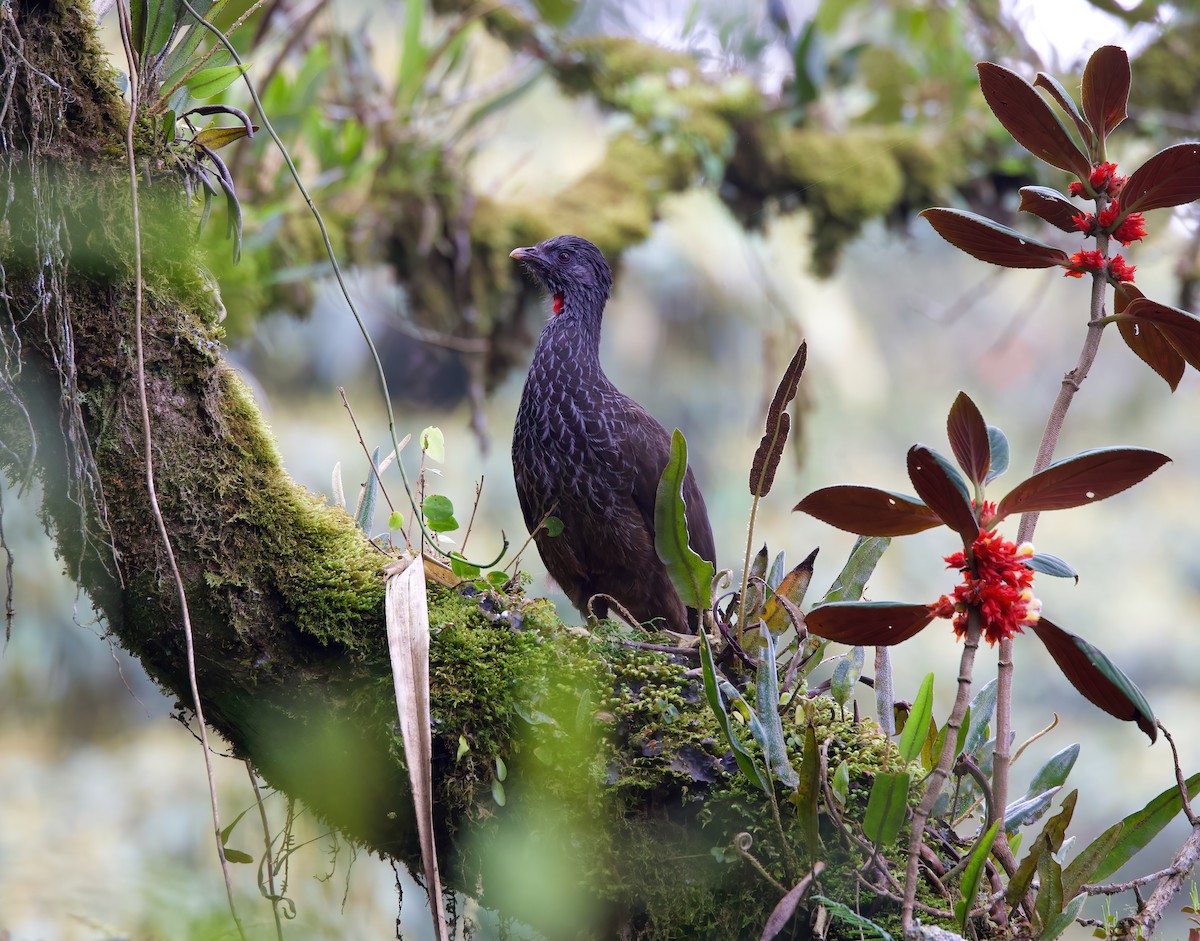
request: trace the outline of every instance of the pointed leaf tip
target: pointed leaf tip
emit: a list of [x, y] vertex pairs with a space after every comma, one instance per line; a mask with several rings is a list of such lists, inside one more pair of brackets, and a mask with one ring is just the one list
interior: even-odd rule
[[1190, 142], [1171, 146], [1153, 155], [1129, 176], [1120, 196], [1122, 213], [1140, 212], [1186, 204], [1200, 198], [1200, 143]]
[[840, 485], [820, 489], [809, 494], [794, 507], [794, 511], [804, 512], [832, 526], [863, 536], [883, 536], [888, 537], [913, 534], [941, 525], [943, 521], [929, 506], [912, 497], [876, 488], [853, 485]]
[[947, 420], [947, 430], [951, 448], [956, 460], [971, 482], [978, 486], [985, 480], [990, 469], [991, 451], [987, 427], [977, 406], [964, 392], [960, 392], [953, 404]]
[[1121, 492], [1139, 482], [1171, 460], [1167, 456], [1152, 450], [1136, 448], [1106, 448], [1082, 452], [1055, 463], [1019, 484], [1002, 499], [997, 508], [997, 519], [1020, 513], [1064, 509], [1093, 503]]
[[1131, 72], [1128, 54], [1125, 49], [1114, 45], [1105, 45], [1093, 53], [1085, 67], [1082, 83], [1082, 99], [1083, 111], [1092, 127], [1102, 138], [1106, 138], [1127, 116], [1127, 105], [1131, 82]]
[[1014, 139], [1034, 155], [1048, 164], [1073, 173], [1086, 180], [1092, 165], [1046, 102], [1028, 81], [1010, 70], [991, 62], [984, 62], [977, 65], [981, 89], [989, 106], [1000, 122]]
[[920, 498], [933, 510], [944, 523], [960, 535], [968, 545], [977, 537], [979, 529], [971, 504], [971, 497], [965, 481], [946, 459], [932, 449], [915, 444], [908, 452], [907, 460], [909, 477]]
[[1153, 712], [1139, 689], [1106, 655], [1087, 641], [1042, 618], [1031, 629], [1040, 638], [1065, 676], [1084, 697], [1107, 713], [1125, 721], [1134, 721], [1153, 743], [1157, 737], [1157, 726]]
[[1069, 257], [1064, 251], [985, 217], [968, 211], [936, 207], [920, 213], [944, 239], [962, 251], [988, 263], [1011, 268], [1046, 268], [1069, 264]]

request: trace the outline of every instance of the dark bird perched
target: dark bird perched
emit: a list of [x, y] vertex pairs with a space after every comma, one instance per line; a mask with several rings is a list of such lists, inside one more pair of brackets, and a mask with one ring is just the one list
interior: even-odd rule
[[[611, 269], [595, 244], [567, 234], [512, 252], [551, 294], [553, 314], [541, 333], [519, 405], [512, 444], [516, 488], [525, 519], [548, 571], [586, 617], [589, 599], [598, 594], [610, 595], [640, 622], [682, 633], [697, 630], [697, 612], [684, 606], [655, 550], [654, 512], [657, 484], [670, 456], [670, 437], [662, 425], [633, 400], [616, 389], [599, 363], [601, 320], [612, 283]], [[714, 540], [703, 498], [689, 467], [683, 488], [690, 544], [701, 557], [715, 564]], [[554, 538], [539, 526], [548, 514], [562, 520], [563, 531]], [[609, 606], [599, 597], [591, 605], [597, 616], [605, 617]]]

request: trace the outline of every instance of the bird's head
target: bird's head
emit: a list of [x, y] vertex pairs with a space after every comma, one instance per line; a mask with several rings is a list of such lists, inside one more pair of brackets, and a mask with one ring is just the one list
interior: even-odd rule
[[601, 251], [591, 242], [573, 235], [562, 235], [544, 241], [534, 246], [514, 249], [510, 254], [512, 258], [521, 261], [553, 297], [554, 315], [573, 314], [600, 316], [612, 285], [612, 271]]

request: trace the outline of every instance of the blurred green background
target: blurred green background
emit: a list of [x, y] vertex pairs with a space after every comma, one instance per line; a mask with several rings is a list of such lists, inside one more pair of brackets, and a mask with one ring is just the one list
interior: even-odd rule
[[[602, 356], [610, 377], [669, 427], [682, 427], [712, 516], [720, 566], [741, 569], [749, 504], [745, 481], [769, 395], [800, 338], [810, 344], [798, 431], [759, 519], [756, 539], [795, 562], [819, 545], [815, 585], [823, 589], [837, 572], [853, 539], [790, 510], [811, 489], [845, 481], [908, 491], [903, 454], [914, 441], [945, 449], [945, 413], [962, 388], [1013, 441], [1013, 481], [1027, 472], [1062, 374], [1076, 362], [1086, 320], [1087, 286], [1056, 271], [998, 271], [955, 252], [918, 219], [898, 227], [871, 220], [846, 247], [831, 278], [812, 271], [813, 217], [782, 203], [760, 211], [750, 232], [709, 183], [661, 201], [649, 237], [625, 250], [605, 322]], [[14, 557], [16, 619], [0, 660], [0, 937], [22, 941], [231, 937], [212, 839], [200, 746], [134, 662], [112, 646], [55, 558], [36, 514], [37, 494], [4, 490], [4, 533]], [[1048, 617], [1095, 642], [1138, 683], [1179, 744], [1187, 774], [1200, 768], [1196, 641], [1200, 612], [1200, 381], [1190, 369], [1174, 395], [1117, 340], [1109, 336], [1071, 413], [1058, 455], [1116, 443], [1159, 449], [1175, 460], [1143, 485], [1096, 507], [1042, 517], [1035, 544], [1075, 565], [1081, 583], [1040, 578], [1037, 587]], [[214, 263], [230, 314], [230, 356], [250, 379], [294, 478], [329, 496], [332, 467], [340, 461], [351, 497], [367, 466], [335, 388], [343, 385], [370, 447], [386, 443], [386, 422], [358, 330], [316, 259], [299, 258], [285, 278], [251, 284], [306, 221], [264, 156], [238, 167], [248, 211], [244, 274], [227, 268], [228, 245], [214, 237]], [[1115, 40], [1138, 52], [1194, 21], [1192, 4], [1153, 4], [1159, 21], [1134, 26], [1085, 2], [1001, 3], [994, 21], [1010, 30], [1001, 43], [986, 17], [956, 13], [956, 48], [931, 48], [899, 26], [955, 4], [893, 0], [891, 4], [820, 4], [844, 9], [827, 39], [832, 52], [862, 45], [894, 52], [901, 93], [920, 80], [974, 86], [973, 62], [999, 42], [1015, 64], [1031, 50], [1069, 86], [1091, 48]], [[508, 439], [528, 357], [544, 311], [535, 300], [512, 331], [518, 352], [487, 398], [464, 396], [462, 361], [404, 347], [389, 363], [401, 435], [435, 424], [445, 431], [447, 456], [431, 486], [465, 508], [484, 479], [472, 540], [476, 553], [525, 536], [508, 458]], [[428, 100], [408, 130], [458, 153], [473, 189], [502, 204], [555, 197], [598, 162], [622, 118], [535, 75], [526, 87], [463, 131], [438, 138], [437, 120], [462, 105], [443, 89], [420, 88]], [[1017, 743], [1060, 718], [1015, 766], [1014, 795], [1045, 759], [1073, 741], [1084, 745], [1071, 781], [1082, 793], [1073, 831], [1083, 843], [1172, 783], [1170, 751], [1095, 710], [1067, 685], [1039, 644], [1027, 638], [1016, 643]], [[606, 0], [575, 9], [564, 30], [629, 36], [690, 52], [715, 76], [745, 75], [780, 101], [796, 95], [794, 39], [817, 5], [788, 3], [788, 34], [756, 3], [628, 3]], [[287, 938], [386, 937], [397, 932], [396, 876], [388, 865], [339, 843], [315, 820], [301, 819], [286, 894], [296, 903]], [[956, 582], [939, 560], [955, 548], [948, 533], [936, 531], [896, 541], [868, 588], [872, 600], [932, 601]], [[1127, 251], [1146, 294], [1175, 304], [1196, 216], [1154, 214], [1151, 238]], [[405, 9], [318, 3], [317, 24], [328, 33], [358, 37], [382, 74], [394, 74]], [[936, 624], [894, 652], [898, 696], [911, 696], [926, 670], [937, 675], [935, 717], [943, 718], [952, 698], [959, 652], [947, 625]], [[834, 127], [861, 119], [882, 95], [856, 67], [828, 81], [802, 119]], [[1197, 116], [1144, 107], [1110, 154], [1127, 170], [1160, 145], [1190, 135]], [[409, 300], [385, 266], [361, 264], [350, 279], [374, 329], [389, 337]], [[462, 53], [474, 65], [457, 89], [520, 82], [520, 59], [478, 31]], [[255, 937], [273, 936], [269, 906], [258, 897], [253, 866], [234, 866], [240, 911]], [[968, 136], [994, 123], [976, 95], [959, 111], [897, 116]], [[226, 824], [253, 802], [244, 766], [231, 759], [216, 762]], [[1127, 873], [1164, 866], [1187, 828], [1178, 820]], [[425, 937], [424, 893], [404, 877], [404, 936]], [[229, 845], [257, 855], [263, 838], [253, 811], [239, 823]], [[351, 166], [317, 186], [336, 205], [357, 183]], [[279, 68], [285, 79], [309, 67], [319, 28]], [[851, 162], [813, 186], [854, 187], [863, 167]], [[535, 553], [525, 552], [535, 594], [551, 591]], [[283, 797], [271, 795], [266, 806], [275, 827], [288, 811]], [[493, 916], [471, 911], [485, 938], [499, 931]], [[994, 673], [994, 651], [982, 651], [978, 681]], [[1186, 922], [1176, 914], [1161, 936], [1186, 935]], [[1011, 158], [1015, 177], [1033, 172], [1020, 155]], [[987, 196], [988, 205], [1013, 204], [1011, 191]], [[278, 37], [255, 61], [266, 62], [283, 47]], [[301, 169], [329, 170], [309, 153]], [[421, 28], [434, 36], [441, 21], [430, 16]]]

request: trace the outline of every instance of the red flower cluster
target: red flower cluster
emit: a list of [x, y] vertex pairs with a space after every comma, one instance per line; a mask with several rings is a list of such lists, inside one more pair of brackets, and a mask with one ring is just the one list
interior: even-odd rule
[[1133, 282], [1136, 266], [1130, 265], [1124, 260], [1123, 256], [1118, 254], [1106, 263], [1102, 253], [1096, 250], [1077, 252], [1070, 256], [1068, 269], [1063, 275], [1067, 277], [1080, 278], [1087, 272], [1094, 272], [1107, 270], [1110, 278], [1118, 282]]
[[1019, 546], [1002, 538], [995, 530], [981, 530], [972, 547], [976, 576], [968, 564], [964, 552], [957, 552], [945, 558], [948, 568], [957, 569], [964, 575], [963, 583], [955, 588], [952, 596], [944, 595], [929, 608], [937, 617], [954, 617], [954, 633], [961, 638], [967, 631], [967, 607], [978, 607], [982, 616], [983, 634], [990, 645], [1021, 632], [1023, 626], [1035, 623], [1040, 617], [1041, 603], [1032, 594], [1034, 572], [1023, 563], [1035, 552], [1029, 542]]
[[[1103, 192], [1110, 197], [1117, 197], [1127, 181], [1127, 177], [1116, 173], [1117, 164], [1109, 162], [1102, 162], [1092, 169], [1089, 175], [1088, 184], [1092, 193], [1098, 194]], [[1088, 194], [1081, 182], [1072, 182], [1069, 186], [1069, 195], [1083, 197]]]
[[1091, 213], [1081, 213], [1072, 217], [1072, 222], [1077, 230], [1089, 236], [1095, 234], [1098, 230], [1111, 231], [1112, 237], [1124, 245], [1128, 245], [1134, 241], [1140, 240], [1145, 236], [1144, 217], [1140, 212], [1129, 213], [1113, 230], [1114, 224], [1120, 214], [1119, 200], [1113, 200], [1108, 207], [1101, 211], [1098, 218]]

